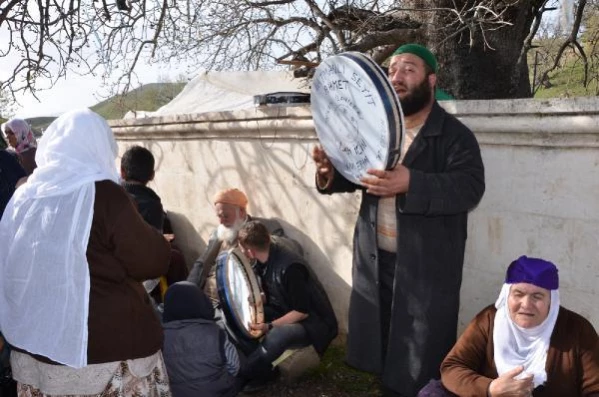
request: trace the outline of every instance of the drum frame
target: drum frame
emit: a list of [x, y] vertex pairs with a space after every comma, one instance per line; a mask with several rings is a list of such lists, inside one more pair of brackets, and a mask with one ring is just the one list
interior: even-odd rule
[[248, 260], [238, 248], [234, 248], [218, 255], [216, 266], [216, 274], [217, 287], [221, 305], [227, 321], [227, 325], [235, 332], [237, 336], [241, 336], [247, 339], [256, 339], [262, 336], [262, 331], [250, 330], [248, 324], [244, 324], [237, 314], [234, 309], [234, 292], [225, 286], [228, 279], [228, 268], [227, 263], [232, 255], [236, 257], [242, 271], [242, 275], [248, 286], [251, 296], [253, 303], [248, 301], [252, 315], [252, 322], [258, 324], [264, 322], [264, 312], [261, 293], [262, 293], [258, 280]]
[[[391, 169], [395, 167], [401, 158], [402, 145], [404, 145], [405, 127], [403, 114], [397, 94], [388, 78], [378, 64], [366, 55], [358, 52], [344, 52], [330, 58], [321, 63], [321, 67], [325, 68], [330, 66], [330, 59], [333, 58], [344, 58], [356, 64], [367, 76], [377, 92], [385, 112], [387, 124], [387, 134], [388, 138], [386, 150], [386, 157], [384, 164], [384, 169]], [[359, 183], [352, 178], [348, 178], [346, 174], [340, 170], [343, 175], [355, 183]], [[314, 93], [313, 87], [312, 100], [314, 104], [314, 99], [318, 93]], [[318, 136], [319, 134], [318, 123], [314, 123]], [[315, 78], [318, 74], [318, 68], [315, 76]], [[327, 148], [323, 146], [326, 152]]]

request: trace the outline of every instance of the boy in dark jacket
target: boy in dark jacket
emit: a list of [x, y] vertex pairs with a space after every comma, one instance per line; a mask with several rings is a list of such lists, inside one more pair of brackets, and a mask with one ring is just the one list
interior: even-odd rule
[[[174, 235], [170, 223], [167, 218], [160, 197], [147, 184], [155, 177], [155, 158], [149, 150], [140, 146], [131, 146], [123, 155], [121, 161], [121, 171], [122, 185], [135, 202], [139, 213], [147, 223], [165, 234], [171, 245], [171, 257], [168, 272], [165, 276], [168, 284], [187, 279], [188, 269], [181, 252], [173, 241]], [[154, 300], [158, 304], [162, 303], [162, 298], [158, 285], [159, 279], [146, 281], [144, 285]]]
[[132, 146], [123, 155], [121, 161], [121, 172], [122, 184], [124, 188], [133, 198], [137, 205], [139, 212], [147, 223], [162, 232], [163, 231], [165, 214], [163, 208], [160, 197], [150, 188], [146, 185], [154, 178], [155, 159], [151, 152], [146, 148], [139, 146]]

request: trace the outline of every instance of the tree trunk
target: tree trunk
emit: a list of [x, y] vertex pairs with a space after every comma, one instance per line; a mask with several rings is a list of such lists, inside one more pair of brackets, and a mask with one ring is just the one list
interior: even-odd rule
[[[505, 10], [503, 19], [513, 25], [504, 25], [498, 29], [499, 25], [474, 25], [456, 34], [456, 26], [449, 25], [456, 20], [456, 15], [443, 11], [414, 11], [410, 12], [412, 18], [423, 23], [420, 43], [426, 46], [436, 54], [439, 63], [438, 86], [451, 94], [457, 99], [495, 99], [532, 97], [528, 68], [525, 55], [519, 65], [518, 61], [525, 39], [529, 32], [538, 6], [537, 1], [523, 0]], [[467, 9], [482, 1], [452, 0], [405, 0], [400, 2], [403, 8], [419, 8], [423, 9], [440, 8], [454, 8], [454, 4], [461, 8]], [[472, 18], [472, 12], [461, 17]], [[493, 4], [502, 2], [497, 0]]]

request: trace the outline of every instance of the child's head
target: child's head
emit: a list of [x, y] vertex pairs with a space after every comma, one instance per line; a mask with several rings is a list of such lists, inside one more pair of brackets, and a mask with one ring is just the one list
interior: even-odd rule
[[154, 178], [154, 173], [155, 159], [151, 152], [146, 148], [139, 146], [132, 146], [123, 155], [121, 161], [121, 176], [123, 180], [128, 181], [138, 182], [145, 185]]

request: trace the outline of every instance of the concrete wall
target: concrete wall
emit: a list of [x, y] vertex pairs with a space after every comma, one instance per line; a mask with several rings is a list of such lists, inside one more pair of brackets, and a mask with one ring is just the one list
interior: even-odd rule
[[[443, 106], [474, 130], [481, 145], [486, 171], [487, 190], [481, 203], [470, 215], [460, 318], [460, 329], [482, 308], [496, 299], [507, 265], [519, 255], [539, 256], [555, 262], [560, 269], [562, 304], [579, 312], [599, 327], [599, 265], [596, 259], [599, 247], [599, 100], [595, 98], [580, 98], [572, 100], [537, 101], [533, 100], [445, 102]], [[315, 168], [310, 157], [311, 148], [317, 142], [309, 109], [301, 107], [282, 107], [239, 111], [115, 121], [111, 122], [122, 153], [129, 145], [140, 144], [149, 148], [157, 158], [156, 179], [152, 186], [160, 195], [174, 222], [177, 239], [190, 263], [201, 253], [210, 234], [217, 224], [211, 202], [214, 193], [225, 187], [239, 187], [250, 197], [249, 212], [254, 215], [277, 218], [284, 224], [287, 233], [303, 245], [310, 263], [329, 293], [343, 331], [347, 330], [347, 312], [351, 281], [351, 251], [353, 230], [360, 198], [358, 194], [323, 196], [316, 191], [313, 181]]]

